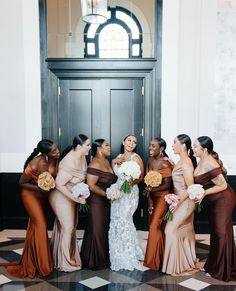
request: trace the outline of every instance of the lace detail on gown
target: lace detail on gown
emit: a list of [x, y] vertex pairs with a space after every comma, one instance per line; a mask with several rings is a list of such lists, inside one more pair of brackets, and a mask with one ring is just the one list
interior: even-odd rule
[[[133, 221], [133, 215], [137, 208], [139, 199], [139, 190], [137, 185], [134, 185], [131, 189], [131, 193], [123, 193], [123, 195], [120, 199], [116, 200], [111, 203], [111, 213], [109, 235], [109, 248], [111, 267], [112, 270], [116, 271], [121, 269], [132, 270], [138, 265], [138, 260], [143, 260], [144, 258], [143, 250], [139, 244], [137, 233]], [[114, 171], [118, 177], [117, 183], [119, 187], [122, 185], [123, 181], [120, 176], [119, 167], [115, 165]]]

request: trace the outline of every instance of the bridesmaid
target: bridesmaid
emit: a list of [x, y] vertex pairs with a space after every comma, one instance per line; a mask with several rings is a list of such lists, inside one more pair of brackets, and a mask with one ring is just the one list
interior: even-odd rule
[[148, 211], [150, 216], [149, 225], [149, 232], [146, 251], [144, 262], [144, 266], [151, 268], [153, 270], [159, 270], [163, 260], [164, 246], [164, 234], [163, 219], [168, 207], [168, 206], [164, 199], [164, 196], [172, 191], [172, 179], [171, 175], [172, 171], [172, 166], [166, 158], [168, 156], [165, 151], [166, 147], [166, 143], [164, 139], [160, 138], [154, 138], [151, 142], [149, 148], [149, 153], [150, 157], [148, 161], [147, 168], [147, 172], [152, 171], [158, 171], [162, 176], [162, 183], [157, 187], [151, 188], [146, 186], [145, 192], [149, 193], [148, 204]]
[[195, 183], [202, 184], [205, 190], [203, 202], [205, 208], [206, 208], [208, 215], [210, 230], [210, 248], [208, 257], [204, 267], [205, 271], [211, 276], [216, 279], [226, 281], [230, 281], [232, 272], [236, 270], [236, 253], [234, 241], [232, 219], [233, 210], [234, 210], [236, 202], [235, 194], [231, 187], [227, 183], [225, 179], [226, 171], [223, 166], [223, 163], [219, 160], [219, 156], [213, 149], [213, 141], [207, 136], [200, 136], [194, 143], [194, 155], [200, 159], [199, 163], [194, 172]]
[[194, 183], [193, 174], [194, 169], [196, 166], [196, 159], [193, 155], [193, 152], [191, 146], [191, 140], [187, 134], [180, 134], [174, 139], [174, 143], [172, 147], [175, 154], [177, 154], [181, 157], [173, 169], [172, 176], [174, 187], [174, 193], [179, 195], [179, 203], [176, 209], [173, 209], [173, 220], [166, 223], [165, 233], [166, 239], [162, 271], [168, 274], [175, 275], [190, 275], [191, 273], [196, 271], [195, 266], [197, 262], [195, 248], [195, 235], [193, 223], [195, 204], [193, 201], [188, 198], [187, 188]]
[[109, 143], [103, 139], [97, 139], [92, 144], [92, 151], [94, 158], [90, 163], [87, 170], [87, 183], [91, 192], [90, 196], [87, 200], [90, 206], [88, 214], [88, 218], [82, 245], [81, 250], [81, 256], [83, 267], [96, 270], [110, 268], [108, 241], [108, 233], [110, 218], [110, 205], [109, 201], [106, 197], [106, 189], [116, 181], [116, 177], [111, 167], [107, 158], [111, 155], [111, 151]]
[[33, 278], [36, 276], [45, 276], [49, 274], [53, 271], [53, 266], [47, 230], [47, 223], [46, 219], [48, 207], [48, 193], [40, 189], [37, 184], [39, 174], [48, 171], [52, 176], [56, 176], [58, 160], [60, 154], [56, 144], [49, 140], [43, 138], [37, 145], [37, 146], [25, 162], [24, 168], [24, 172], [20, 178], [19, 183], [22, 188], [21, 193], [22, 202], [29, 216], [28, 228], [27, 229], [25, 243], [22, 256], [20, 261], [15, 263], [3, 264], [11, 275], [18, 277], [26, 277]]
[[77, 210], [78, 203], [85, 204], [85, 199], [80, 197], [74, 198], [71, 194], [70, 189], [76, 184], [85, 180], [87, 167], [85, 156], [88, 155], [90, 148], [90, 141], [87, 136], [80, 134], [73, 139], [73, 145], [67, 148], [62, 154], [62, 159], [59, 165], [59, 171], [56, 180], [56, 189], [50, 193], [49, 201], [56, 216], [53, 229], [51, 241], [54, 266], [57, 270], [68, 272], [81, 269], [81, 262], [76, 237], [76, 229], [78, 222], [78, 208]]

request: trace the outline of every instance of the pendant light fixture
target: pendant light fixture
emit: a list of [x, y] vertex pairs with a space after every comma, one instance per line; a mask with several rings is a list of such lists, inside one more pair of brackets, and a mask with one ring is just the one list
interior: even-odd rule
[[107, 19], [107, 0], [81, 0], [82, 16], [83, 21], [93, 24], [99, 24], [104, 23]]

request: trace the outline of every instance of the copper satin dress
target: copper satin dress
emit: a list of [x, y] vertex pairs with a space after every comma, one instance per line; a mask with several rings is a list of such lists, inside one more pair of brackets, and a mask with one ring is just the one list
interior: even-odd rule
[[[164, 226], [163, 219], [169, 205], [165, 202], [164, 197], [166, 194], [171, 193], [172, 188], [164, 191], [150, 192], [151, 197], [153, 201], [153, 211], [150, 216], [149, 227], [149, 231], [147, 244], [145, 257], [144, 262], [144, 266], [145, 266], [153, 270], [159, 270], [162, 264], [163, 259], [164, 247], [165, 238], [164, 237]], [[170, 177], [172, 172], [172, 168], [165, 168], [158, 171], [163, 178]]]
[[[167, 222], [165, 230], [165, 234], [166, 238], [163, 262], [162, 271], [168, 274], [179, 275], [184, 272], [195, 268], [196, 261], [195, 240], [195, 235], [193, 221], [194, 215], [195, 203], [188, 198], [182, 203], [181, 203], [173, 213], [173, 220]], [[189, 172], [193, 173], [193, 168], [186, 164], [181, 165], [183, 166], [175, 166], [172, 173], [172, 177], [174, 186], [174, 193], [181, 196], [186, 192], [187, 186], [184, 179], [183, 172]]]
[[[56, 189], [50, 193], [49, 197], [49, 201], [53, 210], [55, 214], [55, 220], [51, 239], [51, 243], [54, 266], [57, 270], [69, 272], [81, 269], [81, 261], [77, 242], [76, 237], [76, 232], [78, 221], [78, 203], [75, 202], [67, 197], [62, 193]], [[85, 158], [81, 169], [73, 168], [69, 159], [68, 160], [66, 155], [61, 161], [59, 165], [59, 171], [62, 170], [68, 173], [72, 177], [66, 186], [70, 190], [76, 184], [85, 180], [87, 166]]]
[[[87, 224], [85, 228], [85, 231], [81, 249], [81, 255], [82, 263], [83, 267], [91, 269], [104, 269], [110, 267], [109, 253], [108, 238], [108, 234], [110, 218], [110, 202], [107, 198], [91, 192], [91, 193], [87, 201], [90, 206], [87, 219]], [[88, 167], [87, 173], [99, 177], [97, 184], [97, 186], [106, 191], [107, 188], [116, 181], [117, 178], [115, 174]]]
[[[232, 217], [236, 202], [235, 194], [232, 188], [228, 185], [227, 189], [221, 192], [205, 196], [202, 203], [207, 212], [209, 221], [210, 233], [210, 247], [209, 254], [204, 267], [205, 271], [210, 274], [214, 278], [220, 280], [227, 281], [231, 281], [231, 273], [236, 270], [236, 253], [233, 232]], [[216, 185], [211, 180], [221, 174], [221, 168], [216, 168], [208, 172], [194, 177], [196, 183], [202, 184], [205, 190]]]
[[[20, 261], [15, 263], [4, 264], [7, 270], [12, 276], [21, 277], [26, 277], [33, 278], [37, 275], [38, 276], [45, 276], [49, 274], [53, 271], [53, 266], [51, 253], [47, 230], [47, 224], [46, 215], [48, 207], [48, 194], [45, 192], [29, 190], [22, 187], [21, 196], [23, 204], [29, 216], [29, 220], [27, 230], [23, 252], [22, 256]], [[32, 183], [37, 184], [38, 177], [39, 173], [33, 170], [29, 164], [25, 169], [24, 173], [28, 176], [32, 176]]]

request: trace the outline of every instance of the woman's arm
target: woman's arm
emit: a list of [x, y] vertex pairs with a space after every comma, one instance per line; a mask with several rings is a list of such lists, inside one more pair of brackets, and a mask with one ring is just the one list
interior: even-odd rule
[[[191, 170], [187, 168], [188, 169], [183, 169], [183, 175], [185, 183], [187, 188], [191, 185], [194, 184], [194, 180], [193, 171], [191, 171]], [[187, 191], [185, 193], [181, 195], [179, 202], [181, 203], [187, 199], [189, 195]]]
[[90, 190], [94, 193], [100, 196], [106, 197], [106, 192], [100, 188], [97, 184], [99, 177], [94, 175], [88, 174], [87, 175], [87, 183], [89, 187]]
[[85, 199], [80, 197], [73, 197], [72, 194], [67, 187], [66, 184], [71, 180], [72, 176], [73, 175], [71, 175], [65, 171], [60, 169], [57, 176], [55, 181], [56, 183], [56, 189], [57, 189], [68, 198], [78, 203], [84, 203], [85, 201]]
[[221, 174], [218, 175], [218, 176], [212, 179], [212, 182], [216, 185], [206, 190], [205, 191], [204, 196], [209, 195], [210, 195], [220, 192], [224, 191], [227, 187], [227, 183], [223, 175]]
[[151, 192], [153, 192], [164, 191], [172, 188], [172, 177], [170, 176], [168, 177], [166, 177], [162, 179], [162, 183], [157, 187], [152, 187], [150, 191]]
[[136, 179], [132, 181], [131, 182], [132, 185], [140, 183], [143, 180], [144, 176], [144, 165], [142, 160], [139, 155], [136, 155], [134, 159], [140, 167], [141, 173], [138, 179]]
[[[182, 174], [187, 188], [194, 183], [193, 169], [190, 166], [186, 165], [182, 165]], [[179, 202], [176, 207], [171, 207], [170, 209], [172, 212], [183, 202], [187, 199], [189, 195], [187, 191], [187, 190], [180, 196], [179, 197]]]
[[39, 188], [37, 184], [35, 184], [31, 183], [32, 179], [32, 177], [27, 175], [24, 173], [23, 173], [20, 178], [19, 181], [19, 185], [24, 188], [29, 190], [36, 191], [43, 191], [40, 187]]
[[123, 155], [119, 155], [114, 159], [112, 161], [112, 167], [113, 169], [116, 164], [118, 165], [122, 165], [121, 164], [126, 161], [124, 156]]

